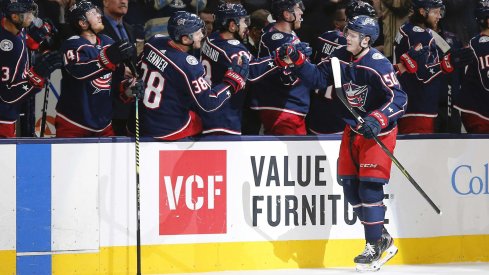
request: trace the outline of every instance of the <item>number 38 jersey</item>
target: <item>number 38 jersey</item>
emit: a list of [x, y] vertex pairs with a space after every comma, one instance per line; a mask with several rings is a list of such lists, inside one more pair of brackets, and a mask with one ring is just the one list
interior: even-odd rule
[[233, 90], [229, 84], [219, 83], [212, 87], [204, 78], [205, 70], [203, 65], [193, 56], [177, 48], [169, 38], [157, 34], [145, 44], [144, 52], [138, 65], [143, 73], [143, 78], [146, 87], [143, 102], [144, 106], [141, 110], [141, 132], [143, 136], [149, 136], [163, 139], [170, 136], [175, 135], [187, 127], [191, 122], [192, 117], [191, 112], [212, 112], [221, 107], [225, 101], [229, 99]]
[[477, 58], [477, 62], [469, 64], [464, 80], [462, 83], [462, 91], [455, 99], [455, 107], [464, 112], [475, 114], [489, 121], [489, 110], [488, 106], [489, 100], [489, 36], [479, 34], [470, 40], [470, 46], [474, 53], [474, 58]]

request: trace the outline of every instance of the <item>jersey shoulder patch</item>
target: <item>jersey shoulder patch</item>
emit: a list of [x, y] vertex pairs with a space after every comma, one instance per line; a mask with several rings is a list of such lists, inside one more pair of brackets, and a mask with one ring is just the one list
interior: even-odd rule
[[11, 40], [7, 39], [4, 39], [0, 41], [0, 49], [3, 51], [11, 51], [13, 48], [13, 42]]
[[485, 43], [489, 42], [489, 37], [487, 36], [481, 36], [479, 39], [479, 43]]
[[190, 55], [186, 57], [186, 60], [188, 64], [193, 65], [193, 66], [198, 64], [199, 63], [197, 59], [194, 56]]
[[426, 31], [422, 28], [418, 26], [415, 26], [411, 29], [415, 32], [423, 32]]
[[386, 58], [380, 53], [375, 53], [372, 55], [372, 59], [376, 60], [380, 60]]
[[70, 37], [66, 40], [75, 40], [80, 39], [80, 36], [76, 35]]
[[235, 45], [234, 46], [241, 44], [239, 43], [241, 42], [235, 39], [231, 39], [233, 40], [228, 40], [227, 43], [231, 45]]
[[279, 40], [284, 38], [284, 35], [281, 33], [274, 33], [271, 38], [273, 40]]

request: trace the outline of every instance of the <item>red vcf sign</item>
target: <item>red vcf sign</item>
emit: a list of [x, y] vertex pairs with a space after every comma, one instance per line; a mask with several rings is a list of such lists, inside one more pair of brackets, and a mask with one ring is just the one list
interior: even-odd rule
[[226, 151], [222, 150], [178, 150], [174, 151], [160, 151], [159, 158], [159, 231], [160, 235], [201, 234], [215, 234], [226, 233]]

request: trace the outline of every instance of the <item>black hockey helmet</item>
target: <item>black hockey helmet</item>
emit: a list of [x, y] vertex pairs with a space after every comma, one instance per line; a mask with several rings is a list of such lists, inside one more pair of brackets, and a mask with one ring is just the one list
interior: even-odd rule
[[192, 40], [192, 34], [200, 29], [201, 29], [205, 35], [205, 23], [197, 15], [184, 11], [176, 11], [170, 18], [168, 22], [168, 26], [167, 27], [170, 38], [175, 41], [181, 41], [182, 36], [189, 36]]
[[21, 13], [32, 12], [37, 13], [38, 8], [36, 3], [32, 0], [2, 0], [1, 5], [2, 12], [6, 15], [16, 14]]
[[273, 19], [278, 20], [284, 20], [283, 16], [283, 12], [286, 11], [290, 11], [288, 12], [294, 13], [294, 8], [298, 3], [300, 8], [304, 11], [305, 7], [302, 1], [303, 0], [272, 0], [271, 5], [271, 9], [270, 9]]
[[66, 13], [67, 19], [67, 20], [71, 25], [74, 28], [78, 30], [80, 28], [78, 24], [79, 20], [87, 21], [86, 13], [90, 10], [95, 9], [100, 13], [101, 13], [97, 6], [86, 0], [80, 0], [82, 1], [78, 1], [69, 8], [67, 14]]
[[243, 5], [239, 4], [229, 3], [224, 2], [219, 5], [215, 14], [215, 25], [218, 27], [226, 26], [229, 22], [229, 20], [234, 20], [235, 23], [239, 25], [240, 18], [244, 17], [248, 18], [247, 24], [249, 27], [249, 17], [247, 12]]
[[486, 28], [488, 27], [486, 22], [489, 17], [489, 0], [479, 0], [478, 3], [478, 4], [475, 10], [475, 17], [477, 21], [480, 26]]
[[349, 19], [359, 15], [364, 15], [372, 17], [377, 17], [376, 11], [372, 5], [365, 1], [357, 0], [355, 0], [350, 2], [347, 6], [345, 10], [346, 17]]
[[376, 41], [379, 36], [379, 25], [377, 19], [364, 15], [360, 15], [354, 17], [348, 21], [346, 29], [356, 31], [362, 35], [361, 39], [366, 36], [370, 37], [369, 45], [372, 45]]

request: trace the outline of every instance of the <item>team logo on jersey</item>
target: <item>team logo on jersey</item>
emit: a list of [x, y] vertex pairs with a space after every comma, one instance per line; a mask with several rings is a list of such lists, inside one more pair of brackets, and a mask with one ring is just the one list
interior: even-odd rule
[[414, 32], [423, 32], [426, 31], [422, 28], [418, 26], [414, 26], [413, 29]]
[[234, 40], [228, 40], [227, 42], [232, 45], [236, 45], [235, 46], [240, 44], [241, 43], [237, 40], [233, 39]]
[[186, 57], [186, 61], [191, 65], [196, 65], [198, 64], [198, 60], [193, 56], [190, 56], [190, 55]]
[[[226, 193], [227, 187], [227, 152], [223, 150], [161, 150], [159, 154], [159, 235], [211, 234], [223, 234], [227, 232], [227, 197]], [[212, 161], [201, 161], [204, 159], [212, 159]]]
[[110, 90], [111, 86], [111, 82], [112, 78], [111, 79], [112, 74], [110, 73], [107, 74], [96, 79], [91, 81], [92, 86], [96, 89], [95, 90], [92, 94], [96, 94], [102, 91], [103, 90]]
[[487, 36], [481, 36], [479, 40], [479, 43], [484, 43], [489, 42], [489, 37]]
[[364, 86], [359, 86], [355, 84], [353, 84], [351, 80], [349, 83], [343, 84], [343, 88], [346, 94], [346, 97], [348, 101], [352, 107], [355, 107], [365, 112], [365, 109], [362, 107], [366, 104], [365, 103], [367, 96], [368, 89], [366, 85]]
[[0, 42], [0, 49], [4, 51], [11, 51], [13, 48], [13, 42], [7, 39], [5, 39]]
[[384, 58], [384, 56], [380, 53], [374, 53], [372, 56], [373, 59], [376, 60], [380, 60]]
[[285, 36], [281, 33], [276, 33], [274, 34], [273, 34], [271, 38], [273, 39], [271, 40], [279, 40], [283, 38]]

